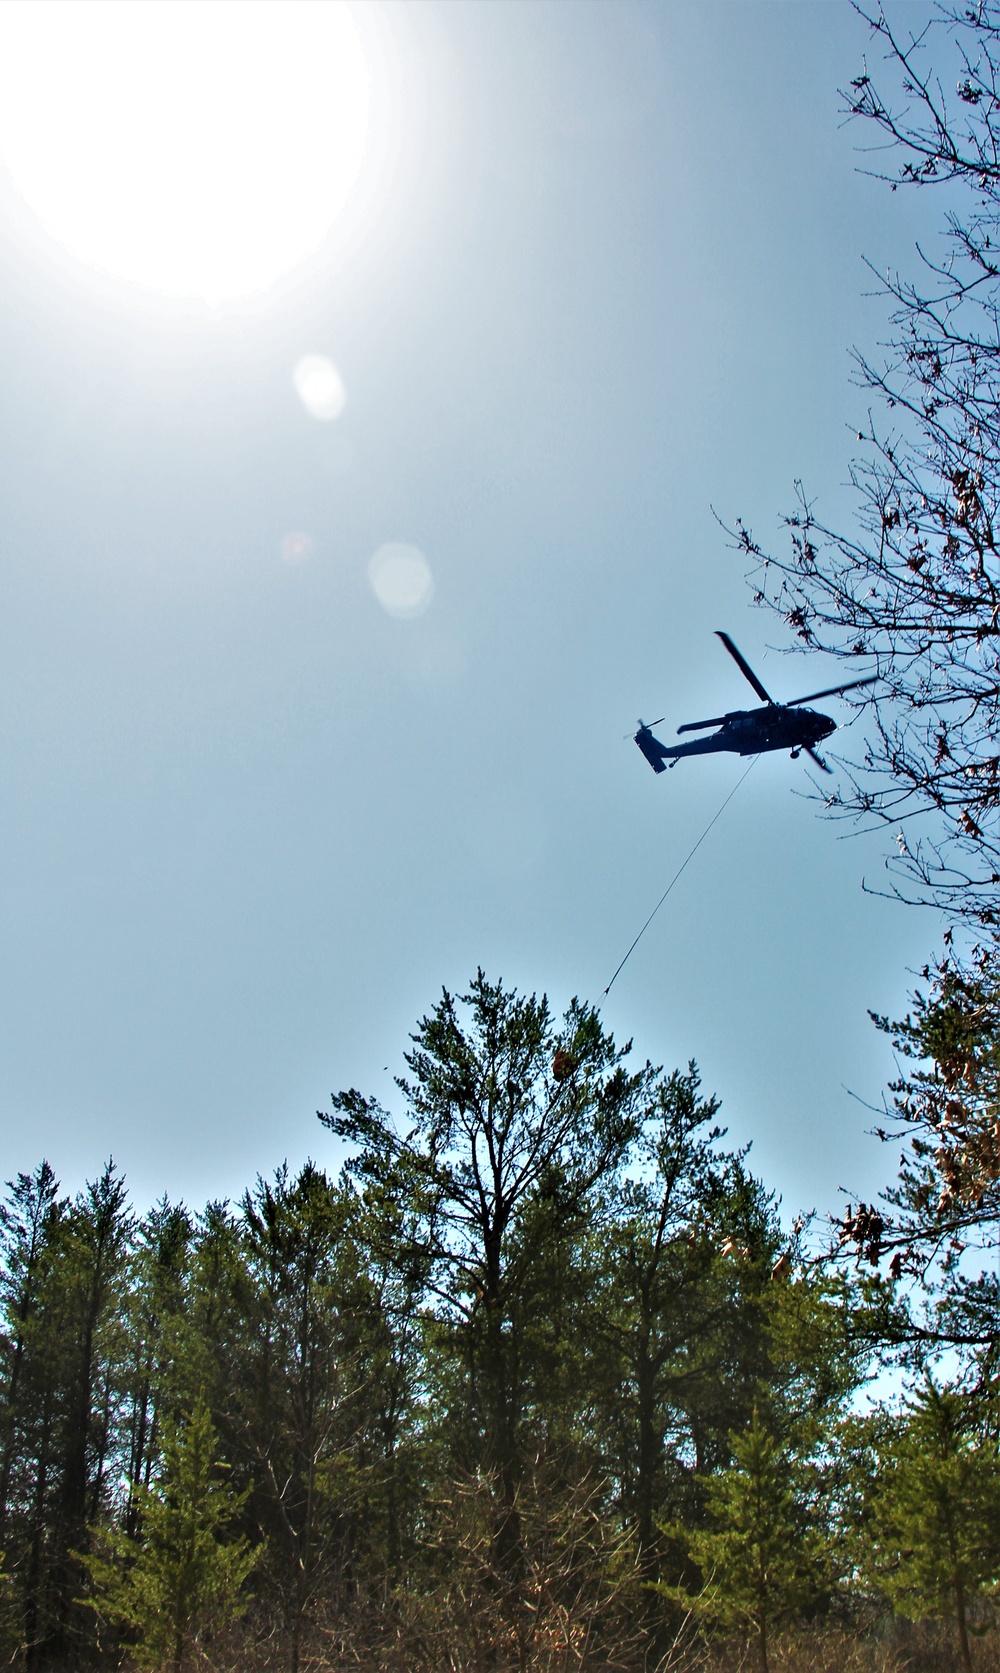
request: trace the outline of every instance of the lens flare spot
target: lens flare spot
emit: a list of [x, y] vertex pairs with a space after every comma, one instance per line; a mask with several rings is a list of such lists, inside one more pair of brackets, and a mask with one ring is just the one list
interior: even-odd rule
[[388, 542], [379, 547], [370, 560], [368, 567], [369, 579], [377, 600], [388, 614], [398, 618], [411, 619], [424, 614], [433, 597], [434, 585], [431, 569], [422, 551], [414, 545], [402, 542]]
[[329, 358], [320, 354], [306, 354], [298, 360], [293, 371], [293, 383], [303, 405], [312, 418], [325, 422], [336, 420], [342, 414], [346, 401], [346, 391], [339, 371]]
[[281, 543], [281, 557], [288, 564], [300, 564], [305, 562], [311, 557], [315, 550], [315, 544], [311, 536], [303, 531], [292, 531], [285, 534]]

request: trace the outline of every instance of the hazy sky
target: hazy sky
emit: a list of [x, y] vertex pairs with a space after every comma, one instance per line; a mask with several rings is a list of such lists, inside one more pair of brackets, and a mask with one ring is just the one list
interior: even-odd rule
[[[313, 1112], [351, 1083], [391, 1100], [409, 1030], [445, 984], [459, 989], [478, 965], [520, 987], [596, 999], [667, 880], [743, 768], [735, 756], [696, 760], [656, 778], [626, 736], [640, 714], [676, 725], [753, 699], [711, 631], [726, 627], [778, 697], [827, 684], [829, 662], [778, 657], [779, 627], [757, 612], [710, 507], [774, 540], [800, 476], [828, 519], [851, 517], [845, 477], [864, 398], [850, 385], [850, 344], [875, 345], [885, 320], [862, 261], [905, 262], [940, 210], [865, 180], [837, 99], [869, 45], [847, 3], [377, 1], [357, 9], [373, 78], [368, 152], [352, 210], [317, 256], [257, 304], [168, 303], [89, 271], [38, 229], [6, 177], [0, 178], [0, 1072], [4, 1176], [48, 1157], [68, 1187], [115, 1155], [139, 1200], [231, 1194], [284, 1159], [338, 1159]], [[892, 1168], [851, 1093], [877, 1100], [892, 1064], [866, 1010], [898, 1012], [940, 926], [861, 892], [882, 877], [883, 838], [848, 841], [809, 804], [803, 764], [775, 754], [760, 761], [626, 967], [604, 1008], [608, 1025], [667, 1067], [694, 1057], [757, 1168], [791, 1208], [835, 1205], [837, 1186], [871, 1194]], [[387, 541], [416, 545], [433, 575], [433, 597], [421, 616], [389, 616], [372, 589], [368, 560]], [[309, 417], [292, 380], [305, 354], [328, 355], [342, 375], [346, 405], [332, 423]]]

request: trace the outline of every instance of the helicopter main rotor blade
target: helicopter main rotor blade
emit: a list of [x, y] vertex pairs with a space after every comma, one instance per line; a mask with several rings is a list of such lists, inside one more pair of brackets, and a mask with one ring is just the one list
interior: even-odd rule
[[864, 679], [855, 681], [836, 687], [814, 692], [791, 702], [784, 706], [795, 707], [831, 695], [837, 695], [853, 689], [874, 683], [882, 677], [878, 675], [874, 675]]
[[720, 630], [716, 630], [717, 635], [721, 640], [756, 693], [765, 702], [772, 705], [773, 701], [728, 634]]
[[727, 717], [723, 716], [696, 723], [685, 723], [677, 728], [678, 734], [692, 731], [705, 729], [724, 724]]
[[805, 750], [816, 766], [826, 773], [832, 774], [833, 769], [831, 769], [825, 760], [812, 748], [808, 746], [803, 746]]

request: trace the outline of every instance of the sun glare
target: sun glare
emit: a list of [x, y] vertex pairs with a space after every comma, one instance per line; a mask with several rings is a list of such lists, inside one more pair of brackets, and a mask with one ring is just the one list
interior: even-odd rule
[[8, 0], [0, 6], [0, 153], [15, 187], [50, 235], [88, 266], [156, 292], [217, 302], [260, 294], [316, 250], [347, 203], [363, 165], [369, 121], [369, 72], [357, 23], [344, 0], [51, 0]]

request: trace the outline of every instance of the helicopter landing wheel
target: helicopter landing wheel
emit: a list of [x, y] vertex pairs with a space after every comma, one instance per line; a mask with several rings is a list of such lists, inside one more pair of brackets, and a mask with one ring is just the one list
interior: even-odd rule
[[790, 755], [791, 760], [798, 760], [800, 753], [800, 748], [796, 748], [791, 750]]

